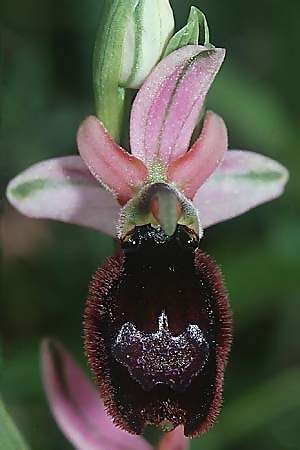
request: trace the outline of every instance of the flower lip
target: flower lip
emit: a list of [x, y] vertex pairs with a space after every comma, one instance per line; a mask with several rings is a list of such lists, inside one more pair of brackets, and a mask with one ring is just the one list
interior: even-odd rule
[[[203, 433], [214, 421], [219, 411], [224, 370], [230, 346], [231, 322], [229, 308], [220, 273], [214, 262], [198, 248], [198, 242], [185, 226], [178, 225], [175, 234], [170, 237], [161, 230], [147, 225], [136, 229], [122, 244], [122, 251], [97, 271], [91, 283], [85, 314], [85, 344], [90, 366], [95, 375], [106, 406], [116, 423], [131, 433], [140, 434], [146, 424], [160, 425], [169, 421], [173, 427], [184, 424], [186, 435], [191, 436]], [[183, 339], [192, 356], [195, 343], [191, 337], [192, 331], [199, 330], [197, 344], [204, 356], [198, 359], [184, 359], [175, 343], [176, 338]], [[163, 367], [165, 355], [163, 353], [165, 337], [168, 347], [170, 361], [177, 358], [185, 370], [172, 361], [170, 372], [162, 372], [154, 363], [155, 357]], [[199, 347], [201, 332], [209, 347]], [[159, 334], [158, 319], [166, 332]], [[116, 337], [122, 340], [121, 349], [116, 347]], [[125, 352], [132, 359], [124, 365]], [[124, 333], [129, 331], [130, 339], [124, 340]], [[169, 336], [166, 329], [166, 315], [168, 319]], [[138, 358], [145, 360], [135, 365]], [[175, 372], [175, 383], [171, 383]]]

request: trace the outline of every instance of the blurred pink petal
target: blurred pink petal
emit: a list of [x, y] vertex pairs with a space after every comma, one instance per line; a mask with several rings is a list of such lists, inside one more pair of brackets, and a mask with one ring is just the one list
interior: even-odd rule
[[158, 450], [188, 450], [189, 446], [189, 439], [187, 439], [184, 435], [182, 426], [179, 426], [173, 431], [169, 433], [166, 433], [162, 438], [160, 442]]
[[110, 193], [103, 189], [91, 174], [79, 156], [69, 156], [44, 161], [36, 164], [27, 169], [12, 180], [9, 184], [7, 190], [7, 196], [11, 204], [22, 213], [30, 217], [54, 219], [85, 226], [99, 230], [113, 236], [117, 233], [116, 228], [120, 206]]
[[204, 227], [207, 227], [234, 217], [239, 215], [261, 204], [274, 199], [280, 196], [288, 179], [288, 171], [279, 163], [265, 156], [250, 151], [229, 150], [226, 154], [224, 161], [214, 173], [198, 191], [195, 196], [193, 202], [198, 210], [200, 221]]
[[188, 198], [193, 198], [198, 189], [213, 172], [223, 159], [228, 146], [227, 130], [224, 122], [221, 117], [212, 112], [208, 112], [205, 119], [203, 129], [201, 135], [188, 152], [172, 162], [168, 169], [167, 177], [179, 187]]
[[137, 186], [141, 185], [147, 177], [148, 173], [147, 169], [141, 161], [128, 153], [117, 144], [105, 129], [101, 122], [95, 116], [89, 116], [81, 125], [78, 131], [77, 138], [78, 146], [80, 154], [94, 176], [103, 184], [116, 194], [120, 203], [124, 204], [133, 196]]
[[76, 449], [83, 450], [151, 450], [151, 448], [143, 438], [131, 435], [117, 428], [106, 414], [98, 393], [94, 387], [61, 344], [56, 341], [47, 339], [43, 342], [41, 351], [43, 380], [52, 412], [58, 424], [66, 436], [72, 443]]
[[225, 54], [225, 50], [221, 49], [208, 50], [201, 46], [190, 45], [173, 52], [159, 63], [150, 75], [138, 93], [134, 102], [131, 115], [130, 133], [132, 154], [139, 158], [148, 165], [155, 159], [159, 159], [168, 164], [173, 160], [185, 153], [188, 148], [192, 134], [198, 121], [205, 97], [213, 80], [223, 61]]

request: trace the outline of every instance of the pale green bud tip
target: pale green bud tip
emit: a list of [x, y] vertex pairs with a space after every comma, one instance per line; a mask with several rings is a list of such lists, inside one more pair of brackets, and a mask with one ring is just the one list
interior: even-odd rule
[[139, 88], [160, 59], [166, 47], [166, 46], [174, 31], [174, 18], [172, 9], [168, 0], [137, 0], [134, 10], [127, 23], [123, 45], [122, 62], [119, 82], [121, 86], [129, 88]]

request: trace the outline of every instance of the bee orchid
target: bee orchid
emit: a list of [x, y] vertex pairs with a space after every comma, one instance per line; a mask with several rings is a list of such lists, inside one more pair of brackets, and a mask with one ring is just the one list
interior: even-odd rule
[[[227, 149], [227, 132], [223, 120], [212, 112], [207, 112], [201, 135], [188, 150], [192, 135], [197, 124], [206, 94], [223, 60], [225, 50], [217, 49], [211, 50], [198, 46], [186, 46], [161, 61], [139, 91], [132, 108], [131, 119], [131, 153], [125, 151], [112, 138], [98, 119], [92, 115], [84, 121], [78, 132], [78, 144], [81, 156], [66, 156], [37, 163], [13, 179], [8, 185], [7, 196], [12, 205], [28, 217], [53, 219], [81, 225], [98, 230], [115, 237], [121, 236], [124, 225], [124, 207], [142, 191], [156, 183], [163, 184], [174, 192], [178, 202], [183, 204], [191, 215], [190, 220], [204, 228], [237, 216], [261, 204], [281, 196], [288, 177], [287, 170], [279, 163], [262, 155], [253, 152]], [[157, 213], [152, 201], [151, 220], [157, 224]], [[127, 221], [134, 222], [137, 218], [127, 217]], [[179, 220], [184, 221], [184, 214]]]
[[222, 118], [212, 112], [205, 113], [200, 136], [196, 131], [207, 93], [224, 59], [225, 50], [189, 44], [164, 58], [153, 70], [137, 94], [132, 107], [130, 125], [130, 153], [119, 146], [96, 117], [88, 117], [78, 129], [78, 146], [80, 155], [49, 160], [33, 166], [11, 181], [8, 188], [8, 198], [15, 207], [28, 216], [61, 220], [91, 227], [119, 238], [121, 250], [98, 269], [91, 282], [84, 320], [85, 346], [89, 363], [98, 384], [105, 406], [117, 425], [131, 433], [140, 434], [146, 425], [151, 424], [168, 431], [183, 425], [185, 436], [195, 436], [203, 433], [213, 424], [220, 410], [224, 372], [231, 343], [231, 316], [228, 300], [220, 271], [213, 260], [199, 249], [199, 242], [206, 227], [236, 216], [281, 194], [288, 177], [286, 168], [265, 156], [246, 151], [228, 150], [227, 130]]

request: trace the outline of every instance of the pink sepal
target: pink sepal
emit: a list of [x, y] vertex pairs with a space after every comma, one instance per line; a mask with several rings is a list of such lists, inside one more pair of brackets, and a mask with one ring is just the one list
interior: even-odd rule
[[201, 224], [205, 227], [224, 221], [237, 216], [261, 204], [274, 199], [278, 197], [282, 194], [289, 177], [287, 169], [278, 162], [257, 153], [248, 151], [230, 150], [226, 152], [225, 159], [214, 173], [197, 192], [194, 198], [193, 202], [198, 211]]
[[11, 204], [24, 215], [35, 218], [53, 219], [69, 223], [81, 225], [98, 230], [113, 236], [117, 235], [117, 224], [120, 210], [120, 206], [112, 194], [104, 189], [90, 173], [80, 156], [68, 156], [43, 161], [31, 166], [12, 180], [7, 187], [7, 197]]
[[144, 439], [137, 436], [133, 436], [117, 428], [106, 414], [103, 404], [100, 399], [99, 394], [73, 359], [60, 343], [54, 340], [47, 339], [43, 341], [41, 351], [43, 379], [48, 399], [54, 418], [68, 439], [72, 442], [76, 449], [83, 450], [151, 450], [151, 448]]

